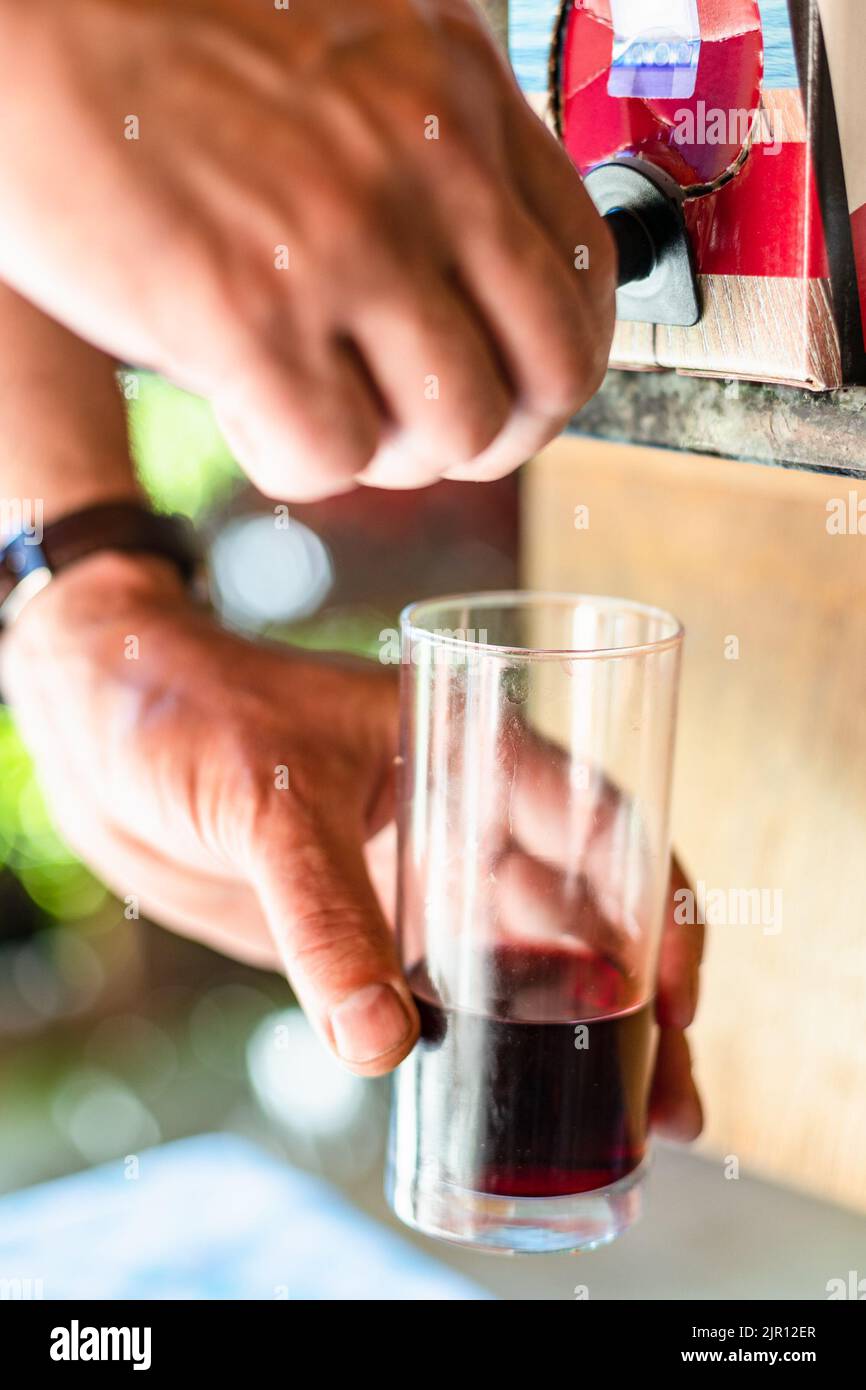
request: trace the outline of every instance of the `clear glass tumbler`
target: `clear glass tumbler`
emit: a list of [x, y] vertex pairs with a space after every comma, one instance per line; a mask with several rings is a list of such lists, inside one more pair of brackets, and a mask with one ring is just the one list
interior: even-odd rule
[[402, 614], [402, 730], [398, 926], [402, 961], [421, 1015], [422, 1039], [395, 1076], [387, 1181], [388, 1199], [401, 1220], [427, 1234], [506, 1253], [587, 1250], [610, 1241], [638, 1217], [646, 1168], [648, 1095], [653, 1053], [656, 960], [669, 878], [669, 794], [683, 631], [675, 617], [654, 608], [610, 598], [522, 593], [493, 593], [420, 602]]

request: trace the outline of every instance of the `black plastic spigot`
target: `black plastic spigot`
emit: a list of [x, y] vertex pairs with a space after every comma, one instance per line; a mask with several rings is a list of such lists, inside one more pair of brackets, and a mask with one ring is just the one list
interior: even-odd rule
[[654, 270], [656, 263], [656, 252], [651, 236], [642, 222], [635, 214], [625, 209], [615, 209], [605, 215], [605, 220], [614, 237], [618, 253], [618, 278], [617, 283], [620, 288], [634, 282], [646, 279]]
[[694, 326], [701, 317], [699, 286], [694, 269], [690, 242], [677, 186], [658, 171], [620, 159], [593, 169], [585, 179], [586, 188], [613, 234], [619, 257], [617, 312], [618, 319], [674, 326]]

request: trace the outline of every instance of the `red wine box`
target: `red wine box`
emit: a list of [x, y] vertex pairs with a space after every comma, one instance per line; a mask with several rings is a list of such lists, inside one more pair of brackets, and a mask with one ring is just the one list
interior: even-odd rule
[[866, 380], [866, 0], [564, 0], [553, 22], [549, 76], [551, 120], [581, 173], [618, 158], [655, 166], [680, 186], [702, 304], [701, 319], [693, 328], [619, 322], [612, 355], [613, 365], [795, 384], [820, 391]]

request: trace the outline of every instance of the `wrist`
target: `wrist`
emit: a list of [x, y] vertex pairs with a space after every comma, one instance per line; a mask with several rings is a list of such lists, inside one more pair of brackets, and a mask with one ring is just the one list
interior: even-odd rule
[[191, 525], [183, 517], [159, 515], [140, 503], [116, 499], [96, 506], [68, 513], [43, 529], [20, 531], [0, 552], [0, 624], [4, 627], [15, 621], [33, 600], [67, 570], [98, 554], [108, 552], [119, 558], [132, 555], [164, 559], [175, 568], [183, 584], [197, 589], [201, 587], [201, 553]]
[[71, 564], [53, 577], [49, 583], [28, 602], [25, 609], [2, 635], [5, 641], [13, 642], [19, 633], [26, 641], [49, 642], [78, 634], [87, 629], [106, 626], [145, 612], [176, 611], [192, 603], [187, 587], [177, 567], [169, 560], [150, 554], [131, 554], [105, 550], [96, 552]]
[[115, 470], [107, 469], [101, 477], [96, 471], [94, 476], [64, 476], [58, 471], [58, 478], [52, 478], [50, 488], [35, 489], [12, 497], [0, 496], [0, 548], [17, 534], [24, 532], [38, 539], [45, 528], [67, 516], [105, 504], [130, 503], [146, 507], [148, 500], [138, 483], [119, 468]]
[[11, 496], [5, 492], [0, 497], [0, 550], [17, 536], [25, 535], [34, 543], [39, 544], [46, 528], [68, 516], [107, 504], [133, 504], [144, 508], [148, 507], [148, 499], [132, 476], [125, 476], [121, 470], [107, 470], [103, 476], [64, 476], [62, 471], [49, 489], [35, 489]]
[[43, 687], [46, 698], [62, 700], [67, 674], [102, 685], [129, 668], [123, 658], [129, 636], [135, 636], [158, 653], [166, 648], [166, 637], [183, 628], [195, 610], [180, 573], [171, 562], [154, 555], [105, 551], [97, 552], [68, 566], [29, 602], [13, 623], [0, 634], [0, 694], [13, 709], [30, 701], [33, 688]]
[[69, 565], [53, 577], [50, 583], [34, 602], [53, 593], [64, 602], [100, 604], [104, 611], [120, 610], [133, 604], [152, 602], [172, 604], [187, 597], [188, 588], [177, 566], [169, 559], [150, 553], [125, 553], [106, 549], [97, 551]]

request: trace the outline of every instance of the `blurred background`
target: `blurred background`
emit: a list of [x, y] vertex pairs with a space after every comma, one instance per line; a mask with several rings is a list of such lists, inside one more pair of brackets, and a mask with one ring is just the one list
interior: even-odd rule
[[[237, 471], [204, 404], [142, 374], [129, 407], [137, 465], [156, 506], [192, 516], [208, 545], [215, 595], [227, 623], [288, 642], [375, 655], [406, 601], [439, 593], [515, 586], [620, 594], [677, 611], [688, 632], [674, 795], [674, 838], [692, 876], [710, 885], [781, 892], [781, 931], [739, 924], [711, 930], [694, 1050], [709, 1123], [696, 1151], [659, 1148], [644, 1220], [611, 1248], [583, 1258], [503, 1261], [428, 1242], [399, 1228], [381, 1198], [389, 1085], [353, 1078], [323, 1053], [282, 979], [231, 962], [126, 912], [57, 838], [8, 711], [0, 714], [0, 1196], [102, 1164], [119, 1174], [134, 1156], [183, 1136], [227, 1132], [337, 1186], [385, 1239], [386, 1227], [488, 1293], [507, 1298], [826, 1298], [832, 1280], [866, 1298], [866, 940], [862, 928], [866, 883], [866, 793], [861, 772], [866, 754], [866, 584], [861, 537], [828, 534], [827, 503], [850, 486], [843, 480], [565, 437], [514, 477], [493, 485], [441, 484], [419, 493], [359, 493], [286, 512], [257, 495]], [[229, 1170], [214, 1170], [197, 1240], [205, 1266], [228, 1211], [247, 1239], [271, 1226], [289, 1239], [305, 1196], [267, 1188], [229, 1152]], [[183, 1250], [191, 1194], [208, 1172], [210, 1149], [176, 1162], [173, 1196], [151, 1187], [151, 1207], [91, 1267], [105, 1268], [125, 1244], [150, 1250], [154, 1292], [166, 1291], [165, 1250]], [[18, 1226], [28, 1233], [44, 1219], [18, 1200]], [[69, 1245], [70, 1288], [78, 1289], [79, 1236]], [[236, 1204], [258, 1190], [265, 1217]], [[267, 1267], [249, 1252], [250, 1270]]]
[[[436, 1245], [401, 1230], [402, 1239], [503, 1298], [826, 1298], [831, 1281], [866, 1299], [866, 959], [863, 906], [866, 901], [866, 570], [862, 535], [829, 535], [826, 507], [852, 490], [849, 480], [564, 438], [514, 478], [478, 487], [445, 483], [416, 494], [359, 493], [281, 514], [240, 475], [204, 404], [144, 374], [134, 379], [129, 412], [137, 464], [155, 505], [191, 516], [207, 543], [216, 599], [227, 623], [286, 642], [375, 655], [405, 602], [434, 594], [514, 586], [616, 594], [669, 608], [685, 620], [687, 639], [674, 798], [674, 838], [689, 871], [708, 885], [782, 893], [781, 931], [735, 925], [711, 930], [693, 1048], [707, 1111], [707, 1130], [694, 1151], [659, 1148], [644, 1220], [611, 1248], [582, 1258], [502, 1261]], [[104, 1163], [118, 1170], [130, 1157], [184, 1136], [228, 1131], [334, 1184], [383, 1231], [396, 1228], [380, 1193], [389, 1088], [344, 1073], [314, 1041], [283, 979], [237, 965], [143, 920], [135, 922], [58, 840], [8, 711], [0, 707], [0, 1196]], [[512, 0], [512, 52], [525, 89], [541, 91], [547, 58], [538, 15], [552, 16], [556, 0]], [[215, 1171], [207, 1220], [235, 1203], [246, 1179], [242, 1155], [237, 1180]], [[297, 1220], [277, 1187], [264, 1200], [275, 1229]], [[189, 1205], [190, 1183], [206, 1181], [206, 1163], [197, 1155], [175, 1198]]]

